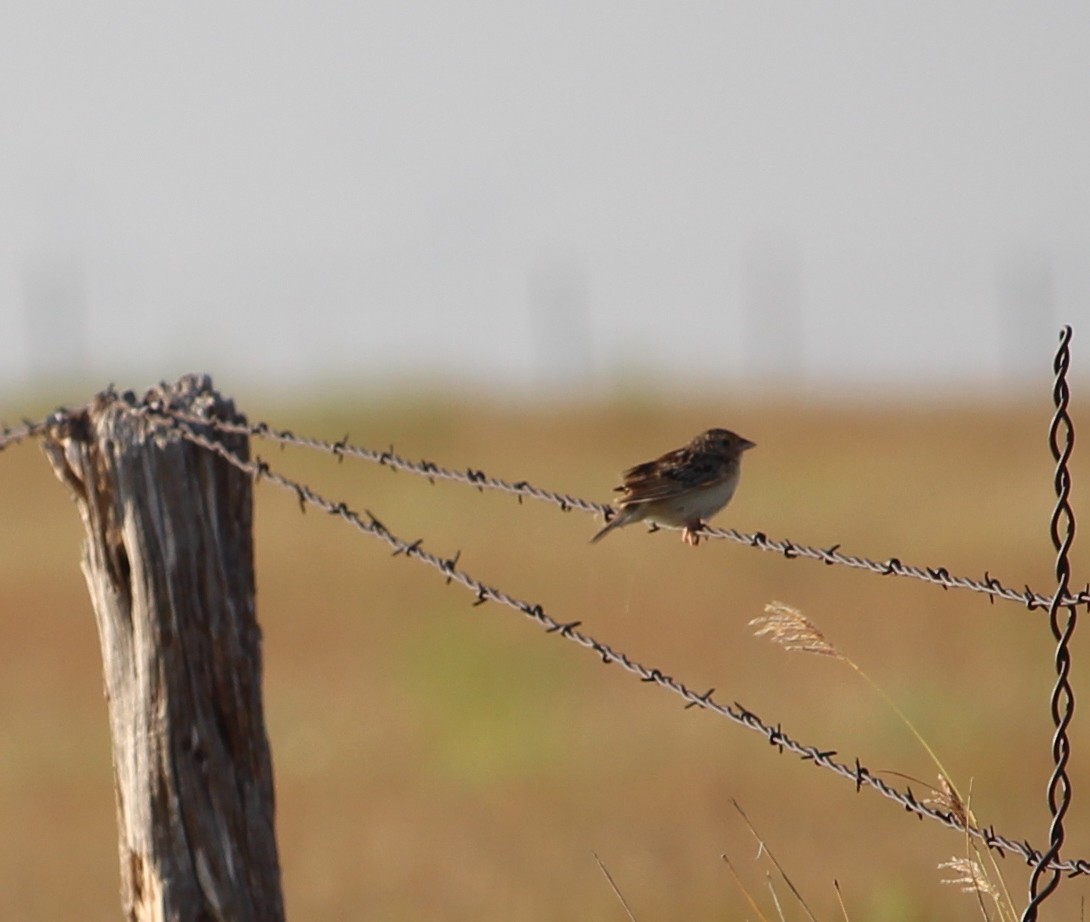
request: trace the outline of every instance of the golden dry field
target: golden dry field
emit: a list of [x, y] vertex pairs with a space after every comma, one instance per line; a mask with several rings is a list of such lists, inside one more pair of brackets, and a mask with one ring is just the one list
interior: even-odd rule
[[[963, 837], [789, 754], [780, 754], [759, 735], [682, 702], [496, 603], [472, 608], [473, 595], [327, 514], [300, 512], [294, 496], [264, 482], [256, 487], [258, 610], [264, 632], [266, 709], [276, 775], [278, 836], [288, 917], [295, 920], [622, 920], [627, 916], [594, 859], [599, 855], [639, 920], [758, 919], [721, 856], [726, 855], [766, 918], [778, 918], [765, 878], [770, 873], [788, 920], [805, 918], [732, 805], [739, 802], [819, 920], [842, 920], [833, 881], [855, 922], [982, 918], [974, 897], [945, 882], [937, 864], [966, 853]], [[390, 530], [446, 557], [460, 549], [464, 569], [651, 666], [727, 703], [738, 702], [803, 742], [833, 751], [922, 796], [936, 780], [936, 766], [883, 700], [843, 661], [782, 651], [747, 626], [774, 599], [799, 607], [898, 704], [934, 749], [984, 825], [1040, 846], [1046, 839], [1053, 645], [1045, 614], [969, 592], [796, 560], [723, 541], [683, 547], [676, 533], [631, 527], [589, 547], [597, 523], [587, 515], [350, 461], [255, 443], [255, 452], [330, 498], [373, 512]], [[1054, 498], [1046, 434], [1051, 408], [1047, 392], [1018, 405], [945, 401], [863, 406], [740, 399], [619, 400], [581, 407], [419, 398], [320, 406], [242, 405], [248, 415], [301, 433], [352, 442], [604, 501], [621, 469], [674, 447], [709, 425], [730, 427], [759, 443], [746, 457], [739, 494], [714, 524], [980, 577], [986, 569], [1008, 585], [1051, 591], [1053, 558], [1047, 525]], [[0, 455], [0, 919], [108, 921], [120, 916], [110, 752], [94, 622], [78, 565], [81, 528], [74, 507], [34, 443]], [[1072, 730], [1074, 792], [1065, 857], [1090, 857], [1090, 745], [1082, 710]], [[1078, 919], [1090, 880], [1065, 880], [1041, 918]], [[1090, 526], [1090, 455], [1084, 440], [1073, 462], [1075, 513]], [[1085, 632], [1074, 643], [1075, 695], [1090, 705], [1090, 652]], [[1020, 912], [1029, 875], [1025, 865], [1010, 857], [999, 863]], [[1077, 585], [1089, 579], [1086, 534], [1073, 555]], [[1090, 440], [1090, 402], [1076, 390], [1075, 421]], [[5, 406], [8, 420], [45, 410]]]

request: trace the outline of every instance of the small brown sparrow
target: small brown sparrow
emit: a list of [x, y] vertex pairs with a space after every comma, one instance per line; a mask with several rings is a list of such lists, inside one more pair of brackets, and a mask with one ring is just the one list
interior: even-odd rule
[[638, 521], [647, 521], [654, 524], [683, 527], [682, 540], [696, 547], [705, 520], [723, 509], [731, 499], [739, 482], [741, 455], [756, 444], [728, 430], [715, 428], [701, 433], [686, 446], [629, 469], [622, 474], [623, 484], [614, 489], [624, 494], [615, 500], [619, 512], [590, 540], [593, 544], [613, 530]]

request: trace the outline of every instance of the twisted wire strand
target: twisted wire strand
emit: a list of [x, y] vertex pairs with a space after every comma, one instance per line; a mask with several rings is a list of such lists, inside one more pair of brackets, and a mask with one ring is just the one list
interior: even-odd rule
[[1070, 393], [1067, 378], [1070, 362], [1071, 326], [1066, 326], [1062, 332], [1054, 364], [1055, 380], [1053, 394], [1056, 411], [1049, 427], [1049, 443], [1056, 465], [1054, 481], [1057, 500], [1050, 522], [1050, 534], [1056, 554], [1055, 574], [1057, 581], [1057, 592], [1049, 608], [1050, 627], [1056, 644], [1055, 661], [1057, 679], [1049, 702], [1055, 731], [1052, 743], [1054, 767], [1048, 783], [1047, 796], [1050, 813], [1049, 846], [1034, 867], [1029, 884], [1029, 903], [1022, 917], [1025, 922], [1036, 920], [1039, 907], [1058, 888], [1060, 873], [1053, 863], [1058, 856], [1064, 840], [1064, 821], [1071, 802], [1072, 788], [1067, 769], [1070, 756], [1069, 730], [1075, 707], [1075, 695], [1070, 683], [1071, 661], [1070, 644], [1077, 622], [1077, 607], [1059, 602], [1067, 593], [1071, 573], [1070, 554], [1076, 529], [1074, 513], [1070, 503], [1071, 479], [1069, 464], [1073, 452], [1075, 437], [1074, 425], [1068, 411]]
[[[553, 504], [565, 511], [575, 510], [603, 516], [607, 521], [617, 511], [612, 506], [541, 488], [525, 480], [513, 482], [489, 475], [478, 469], [457, 470], [441, 466], [429, 460], [412, 461], [396, 453], [392, 447], [381, 451], [350, 444], [347, 436], [334, 442], [295, 434], [289, 430], [277, 429], [264, 422], [244, 424], [205, 420], [166, 408], [158, 408], [174, 419], [198, 425], [212, 425], [223, 432], [263, 438], [285, 445], [321, 451], [342, 460], [347, 457], [370, 461], [392, 469], [426, 477], [432, 482], [443, 480], [516, 495], [521, 503], [524, 497]], [[1028, 586], [1021, 590], [1008, 587], [986, 572], [981, 580], [951, 574], [946, 567], [924, 567], [906, 564], [896, 557], [881, 561], [841, 552], [839, 543], [825, 548], [806, 545], [786, 539], [771, 538], [762, 532], [748, 533], [706, 526], [700, 532], [701, 537], [730, 540], [742, 545], [780, 554], [789, 559], [804, 558], [887, 576], [914, 578], [948, 589], [963, 589], [1022, 604], [1030, 610], [1049, 609], [1054, 597], [1035, 591]], [[1062, 605], [1090, 605], [1089, 586], [1073, 595], [1065, 588], [1059, 600]]]
[[41, 436], [47, 431], [54, 420], [61, 416], [66, 415], [69, 411], [62, 409], [46, 418], [35, 421], [24, 419], [20, 425], [10, 427], [0, 423], [0, 451], [13, 446], [29, 438]]
[[[432, 482], [444, 480], [515, 495], [521, 501], [525, 497], [555, 505], [563, 511], [574, 510], [599, 515], [608, 520], [616, 512], [612, 506], [539, 487], [525, 480], [514, 482], [491, 476], [479, 469], [453, 470], [427, 460], [415, 462], [397, 454], [392, 447], [382, 451], [349, 444], [346, 438], [334, 442], [296, 435], [289, 430], [277, 429], [263, 422], [249, 425], [189, 416], [174, 407], [148, 404], [146, 410], [195, 425], [212, 426], [225, 433], [244, 434], [298, 447], [322, 451], [338, 458], [352, 457], [427, 478]], [[803, 558], [870, 572], [880, 575], [913, 578], [949, 589], [963, 589], [987, 595], [991, 600], [1000, 599], [1021, 604], [1030, 610], [1051, 609], [1056, 601], [1061, 607], [1090, 606], [1090, 585], [1072, 594], [1066, 586], [1058, 596], [1041, 593], [1027, 586], [1020, 590], [1007, 586], [987, 572], [981, 580], [952, 574], [944, 567], [923, 567], [904, 563], [897, 557], [880, 560], [841, 552], [839, 543], [824, 548], [771, 537], [762, 532], [747, 533], [706, 526], [701, 532], [702, 537], [730, 540], [742, 545], [779, 554], [788, 559]], [[0, 428], [0, 451], [26, 439], [40, 436], [49, 429], [55, 419], [74, 411], [62, 410], [42, 420], [25, 422], [20, 426]], [[110, 389], [98, 396], [125, 400], [131, 407], [137, 403], [130, 391], [120, 396]]]
[[[854, 783], [858, 791], [868, 786], [922, 819], [926, 817], [973, 836], [1003, 856], [1007, 851], [1020, 856], [1029, 864], [1041, 863], [1043, 855], [1027, 841], [1019, 842], [996, 833], [993, 827], [968, 826], [955, 811], [945, 811], [917, 799], [910, 788], [899, 790], [871, 772], [856, 759], [854, 765], [835, 760], [837, 752], [807, 745], [790, 737], [778, 724], [774, 727], [736, 701], [729, 706], [713, 698], [714, 688], [700, 694], [689, 688], [684, 682], [635, 660], [577, 629], [581, 621], [560, 622], [548, 614], [541, 605], [528, 602], [483, 582], [457, 566], [460, 552], [447, 559], [422, 548], [423, 539], [408, 541], [394, 534], [372, 512], [357, 513], [344, 503], [330, 501], [306, 485], [278, 473], [260, 458], [248, 461], [193, 428], [196, 421], [167, 417], [153, 409], [130, 407], [135, 413], [148, 413], [189, 441], [213, 453], [256, 479], [267, 480], [296, 495], [302, 511], [308, 504], [338, 517], [362, 533], [378, 539], [393, 548], [393, 555], [414, 559], [440, 572], [448, 583], [457, 583], [475, 594], [474, 607], [492, 601], [520, 612], [545, 629], [596, 653], [607, 664], [614, 663], [648, 683], [658, 686], [684, 699], [686, 708], [696, 707], [715, 713], [766, 737], [769, 743], [781, 751], [789, 751]], [[1056, 857], [1047, 860], [1048, 867], [1074, 876], [1090, 874], [1090, 859], [1060, 860]], [[206, 420], [201, 422], [208, 431], [222, 428]]]

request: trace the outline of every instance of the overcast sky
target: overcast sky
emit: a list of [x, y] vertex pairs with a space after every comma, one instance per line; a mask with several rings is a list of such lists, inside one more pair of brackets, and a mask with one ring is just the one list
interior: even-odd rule
[[509, 387], [548, 386], [571, 392], [633, 380], [717, 379], [924, 388], [965, 381], [989, 387], [1048, 366], [1059, 322], [1073, 322], [1090, 355], [1090, 3], [805, 2], [297, 3], [128, 4], [6, 0], [0, 30], [0, 380], [6, 386], [76, 374], [135, 387], [194, 368], [231, 380], [313, 385], [334, 376], [401, 381], [422, 375]]

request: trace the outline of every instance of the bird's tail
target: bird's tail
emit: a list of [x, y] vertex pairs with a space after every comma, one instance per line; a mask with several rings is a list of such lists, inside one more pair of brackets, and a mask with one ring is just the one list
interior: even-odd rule
[[590, 539], [590, 543], [596, 543], [606, 536], [610, 532], [615, 529], [621, 527], [630, 523], [631, 519], [626, 510], [622, 510], [615, 514], [611, 520]]

